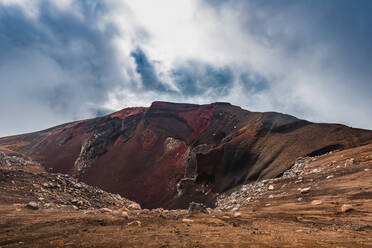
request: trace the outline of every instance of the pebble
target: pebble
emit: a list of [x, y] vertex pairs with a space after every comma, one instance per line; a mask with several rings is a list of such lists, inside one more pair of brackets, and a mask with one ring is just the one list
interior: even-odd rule
[[130, 209], [137, 210], [141, 210], [141, 206], [137, 203], [132, 203], [127, 207]]
[[26, 208], [30, 209], [35, 210], [39, 209], [39, 207], [37, 203], [32, 201], [30, 202], [26, 205]]
[[269, 185], [268, 189], [270, 190], [274, 190], [274, 186], [273, 185]]
[[143, 224], [139, 221], [134, 221], [127, 224], [129, 226], [134, 226], [135, 225], [140, 226]]
[[113, 211], [111, 209], [107, 208], [102, 208], [101, 207], [100, 212], [105, 213], [112, 213]]
[[311, 187], [308, 187], [300, 189], [300, 193], [303, 194], [308, 193], [310, 191]]
[[238, 210], [239, 208], [240, 207], [235, 207], [230, 211], [234, 212]]
[[343, 204], [341, 208], [341, 212], [347, 212], [353, 209], [352, 205], [348, 204]]
[[241, 215], [241, 213], [239, 212], [235, 212], [234, 215], [234, 217], [240, 217]]
[[322, 201], [320, 200], [313, 200], [311, 203], [311, 205], [315, 206], [318, 205], [322, 204]]
[[188, 223], [193, 223], [194, 221], [190, 219], [185, 218], [181, 220], [183, 221], [181, 222]]

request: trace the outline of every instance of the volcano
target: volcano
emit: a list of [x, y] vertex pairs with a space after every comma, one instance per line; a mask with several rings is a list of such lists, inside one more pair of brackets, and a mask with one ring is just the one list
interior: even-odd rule
[[236, 186], [258, 180], [277, 177], [292, 166], [298, 157], [317, 156], [336, 150], [340, 150], [372, 143], [372, 131], [357, 129], [337, 124], [319, 124], [296, 118], [292, 116], [273, 112], [251, 112], [227, 103], [214, 103], [205, 105], [185, 104], [162, 102], [155, 102], [149, 107], [127, 108], [103, 117], [69, 123], [38, 132], [2, 138], [0, 140], [0, 150], [10, 155], [26, 157], [39, 163], [49, 172], [68, 174], [90, 185], [97, 186], [111, 193], [117, 193], [139, 203], [146, 208], [184, 208], [192, 201], [202, 202], [209, 206], [214, 206], [216, 195], [224, 192]]

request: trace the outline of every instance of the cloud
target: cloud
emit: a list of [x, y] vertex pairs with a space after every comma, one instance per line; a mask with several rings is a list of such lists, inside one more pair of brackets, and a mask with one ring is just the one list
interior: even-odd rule
[[135, 61], [136, 65], [136, 72], [140, 75], [143, 86], [142, 86], [145, 90], [166, 91], [168, 90], [165, 86], [158, 78], [157, 73], [153, 65], [148, 59], [144, 52], [139, 48], [137, 48], [137, 49], [131, 52], [131, 57], [133, 57]]
[[36, 0], [0, 0], [0, 98], [2, 122], [0, 136], [41, 129], [64, 122], [92, 117], [130, 106], [147, 106], [154, 100], [201, 103], [227, 101], [254, 111], [279, 111], [320, 122], [340, 122], [359, 127], [372, 128], [371, 97], [371, 59], [368, 52], [372, 49], [371, 17], [372, 3], [362, 0], [357, 4], [347, 0], [333, 1], [296, 1], [292, 0], [276, 1], [187, 0], [131, 1], [108, 0], [102, 1], [64, 0], [58, 1]]
[[65, 8], [48, 1], [38, 1], [32, 9], [37, 9], [37, 15], [31, 15], [27, 12], [30, 2], [25, 1], [21, 3], [6, 4], [0, 4], [0, 44], [1, 48], [0, 65], [0, 101], [2, 106], [7, 106], [0, 109], [0, 114], [5, 117], [16, 114], [21, 124], [26, 111], [35, 113], [20, 129], [16, 126], [12, 127], [15, 118], [11, 118], [6, 125], [2, 125], [0, 133], [7, 134], [44, 128], [62, 121], [67, 121], [90, 117], [107, 101], [108, 93], [126, 80], [122, 73], [123, 68], [117, 63], [116, 48], [111, 42], [119, 33], [113, 24], [109, 23], [102, 24], [102, 19], [106, 14], [106, 7], [98, 1], [89, 1], [89, 5], [83, 1], [75, 2], [75, 4]]

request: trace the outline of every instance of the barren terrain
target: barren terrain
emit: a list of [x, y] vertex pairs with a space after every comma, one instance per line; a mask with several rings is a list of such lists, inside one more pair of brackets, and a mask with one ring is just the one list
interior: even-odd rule
[[[265, 180], [237, 187], [219, 196], [216, 209], [208, 209], [209, 213], [196, 213], [191, 216], [187, 216], [187, 210], [169, 210], [159, 209], [145, 210], [131, 209], [128, 205], [112, 203], [105, 206], [98, 203], [76, 209], [69, 203], [61, 204], [58, 199], [46, 198], [42, 201], [38, 200], [37, 190], [31, 193], [32, 187], [39, 189], [43, 182], [32, 178], [45, 178], [37, 175], [44, 172], [36, 171], [30, 172], [19, 169], [2, 168], [0, 186], [0, 247], [7, 247], [372, 247], [372, 145], [360, 147], [326, 154], [321, 156], [299, 159], [294, 166], [281, 177], [275, 179]], [[30, 200], [39, 203], [39, 209], [33, 210], [25, 207]], [[68, 199], [69, 195], [60, 195]], [[81, 198], [85, 197], [82, 191]]]

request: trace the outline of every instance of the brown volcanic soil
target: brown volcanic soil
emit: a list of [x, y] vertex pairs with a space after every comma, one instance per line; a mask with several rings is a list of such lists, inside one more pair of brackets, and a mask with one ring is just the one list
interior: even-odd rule
[[372, 142], [372, 132], [333, 124], [315, 124], [286, 115], [272, 112], [264, 113], [250, 112], [226, 103], [216, 103], [205, 105], [179, 104], [160, 102], [154, 102], [150, 108], [129, 108], [107, 116], [63, 125], [39, 132], [0, 139], [0, 149], [9, 154], [23, 155], [39, 162], [49, 171], [70, 174], [87, 183], [113, 193], [118, 193], [148, 208], [160, 207], [177, 208], [187, 207], [190, 201], [203, 201], [210, 206], [214, 206], [215, 193], [220, 193], [242, 184], [264, 178], [272, 178], [280, 175], [293, 164], [296, 158], [302, 156], [323, 154], [331, 150], [355, 147]]
[[[238, 210], [242, 216], [234, 217], [234, 212], [211, 210], [210, 214], [199, 214], [188, 218], [185, 210], [129, 210], [129, 219], [110, 213], [89, 214], [82, 210], [44, 208], [40, 210], [29, 210], [3, 199], [13, 199], [21, 203], [29, 200], [25, 191], [13, 192], [14, 184], [1, 180], [0, 185], [0, 247], [7, 247], [372, 247], [372, 145], [369, 145], [308, 159], [309, 163], [303, 169], [303, 181], [296, 176], [266, 181], [265, 186], [262, 187], [263, 193], [244, 205]], [[341, 212], [342, 204], [351, 204], [354, 209], [347, 212]], [[297, 188], [312, 187], [308, 193], [302, 195]], [[322, 200], [321, 205], [312, 205], [312, 200]], [[183, 217], [192, 219], [192, 223], [182, 222]], [[30, 185], [32, 181], [23, 180], [22, 185]], [[240, 192], [240, 186], [230, 192]], [[13, 178], [17, 186], [17, 178], [24, 179], [20, 176]], [[271, 184], [275, 189], [266, 190]], [[331, 174], [333, 178], [327, 179]]]

